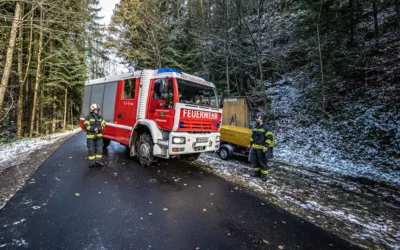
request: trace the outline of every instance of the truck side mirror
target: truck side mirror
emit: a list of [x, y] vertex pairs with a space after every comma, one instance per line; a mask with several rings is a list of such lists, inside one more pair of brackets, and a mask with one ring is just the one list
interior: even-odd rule
[[166, 83], [165, 79], [160, 79], [160, 90], [159, 88], [160, 92], [160, 93], [164, 93], [166, 89]]
[[162, 93], [166, 92], [166, 79], [160, 79], [156, 80], [154, 84], [155, 92], [162, 94]]

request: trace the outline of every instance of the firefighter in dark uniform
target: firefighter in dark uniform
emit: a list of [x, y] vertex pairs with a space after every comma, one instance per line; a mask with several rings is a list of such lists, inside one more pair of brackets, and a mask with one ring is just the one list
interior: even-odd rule
[[85, 119], [84, 123], [84, 127], [87, 133], [87, 145], [89, 153], [88, 160], [89, 158], [89, 168], [93, 167], [96, 165], [101, 166], [103, 165], [102, 161], [103, 155], [103, 143], [102, 132], [105, 127], [105, 122], [99, 114], [100, 108], [97, 104], [92, 104], [90, 107], [90, 113]]
[[249, 148], [251, 148], [250, 159], [251, 164], [253, 168], [254, 172], [253, 177], [261, 177], [264, 182], [268, 179], [269, 169], [268, 164], [267, 166], [268, 158], [272, 158], [272, 154], [274, 143], [274, 135], [271, 129], [268, 125], [264, 124], [265, 120], [265, 116], [260, 115], [256, 118], [257, 126], [253, 129], [252, 136], [250, 142]]

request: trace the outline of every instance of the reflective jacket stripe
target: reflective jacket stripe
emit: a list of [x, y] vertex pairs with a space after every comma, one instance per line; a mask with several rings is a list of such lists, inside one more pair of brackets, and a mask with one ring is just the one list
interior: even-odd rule
[[273, 142], [270, 140], [266, 140], [266, 144], [267, 143], [269, 147], [273, 147]]
[[87, 139], [93, 139], [97, 138], [102, 137], [102, 134], [100, 133], [98, 134], [87, 134]]
[[254, 128], [253, 131], [261, 132], [265, 132], [266, 131], [262, 128]]

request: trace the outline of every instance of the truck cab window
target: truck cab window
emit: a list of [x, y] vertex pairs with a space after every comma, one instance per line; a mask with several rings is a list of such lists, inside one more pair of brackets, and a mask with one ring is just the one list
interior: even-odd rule
[[124, 82], [124, 99], [134, 99], [135, 93], [135, 85], [136, 79], [126, 79]]
[[153, 99], [156, 100], [161, 100], [165, 102], [166, 108], [172, 108], [172, 107], [174, 100], [174, 87], [172, 79], [160, 79], [154, 82], [154, 90]]
[[217, 95], [215, 88], [188, 81], [181, 79], [177, 79], [178, 88], [179, 96], [179, 102], [187, 104], [196, 104], [202, 106], [214, 107], [218, 108], [219, 106], [218, 102]]

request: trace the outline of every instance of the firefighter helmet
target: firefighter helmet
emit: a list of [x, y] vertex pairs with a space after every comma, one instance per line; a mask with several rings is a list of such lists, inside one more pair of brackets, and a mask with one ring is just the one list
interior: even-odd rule
[[95, 111], [93, 110], [100, 110], [100, 106], [96, 104], [92, 104], [90, 107], [90, 111], [91, 113]]

